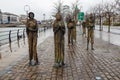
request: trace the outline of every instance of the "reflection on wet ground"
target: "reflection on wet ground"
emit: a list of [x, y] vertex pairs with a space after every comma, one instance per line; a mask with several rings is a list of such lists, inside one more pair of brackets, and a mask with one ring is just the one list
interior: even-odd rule
[[109, 43], [120, 46], [120, 41], [119, 43], [120, 37], [120, 35], [118, 35], [110, 33], [104, 32], [102, 30], [102, 32], [95, 30], [95, 35], [94, 33], [95, 37], [108, 42]]
[[12, 46], [10, 41], [9, 46], [9, 48], [12, 53]]
[[1, 52], [0, 55], [0, 60], [2, 57], [1, 56]]
[[103, 31], [97, 31], [99, 30], [99, 26], [96, 26], [95, 37], [96, 37], [108, 42], [109, 43], [120, 46], [120, 41], [119, 43], [120, 37], [120, 27], [116, 27], [114, 26], [115, 27], [111, 26], [111, 32], [109, 33], [107, 32], [108, 28], [107, 26], [104, 26]]
[[[120, 26], [111, 26], [110, 28], [110, 32], [114, 34], [120, 35]], [[108, 32], [108, 26], [103, 26], [103, 30], [104, 32]], [[97, 30], [99, 30], [99, 25], [96, 25], [95, 28]]]
[[20, 47], [19, 39], [17, 40], [18, 48]]

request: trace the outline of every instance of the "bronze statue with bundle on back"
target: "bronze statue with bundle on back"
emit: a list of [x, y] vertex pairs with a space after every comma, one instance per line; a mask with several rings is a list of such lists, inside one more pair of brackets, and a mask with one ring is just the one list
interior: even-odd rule
[[68, 23], [68, 44], [70, 44], [70, 42], [73, 46], [73, 39], [74, 35], [73, 34], [74, 24], [75, 24], [73, 20], [71, 18]]

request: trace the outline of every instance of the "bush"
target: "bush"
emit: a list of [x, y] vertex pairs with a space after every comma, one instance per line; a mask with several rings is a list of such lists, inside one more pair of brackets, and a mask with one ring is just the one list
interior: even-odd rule
[[107, 21], [102, 24], [104, 25], [109, 25], [109, 23]]
[[120, 26], [120, 23], [114, 23], [113, 26]]

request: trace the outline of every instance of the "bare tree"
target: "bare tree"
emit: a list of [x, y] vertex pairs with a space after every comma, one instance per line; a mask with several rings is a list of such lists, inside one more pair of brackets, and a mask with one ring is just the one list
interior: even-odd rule
[[108, 32], [110, 32], [111, 20], [112, 16], [114, 15], [115, 9], [115, 5], [112, 3], [107, 2], [106, 4], [105, 2], [104, 8], [105, 16], [108, 22]]
[[99, 30], [102, 31], [102, 18], [103, 8], [102, 4], [99, 4], [95, 6], [96, 14], [99, 19], [99, 23], [100, 27]]
[[99, 20], [99, 30], [102, 31], [102, 20], [103, 14], [102, 16], [103, 12], [103, 7], [101, 3], [98, 4], [92, 7], [88, 10], [89, 13], [93, 13], [94, 15], [95, 22], [97, 20]]
[[118, 14], [120, 14], [120, 0], [115, 0], [115, 7]]
[[80, 9], [78, 8], [80, 5], [80, 0], [76, 0], [74, 4], [73, 2], [71, 8], [71, 12], [73, 15], [73, 17], [76, 22], [78, 21], [78, 17], [77, 19], [78, 15], [79, 11], [80, 13]]
[[[77, 20], [77, 16], [80, 10], [79, 8], [78, 8], [80, 4], [80, 0], [75, 0], [74, 4], [73, 2], [71, 7], [70, 9], [70, 6], [66, 5], [63, 6], [63, 4], [62, 0], [58, 0], [58, 2], [54, 3], [54, 4], [53, 8], [54, 6], [53, 13], [52, 12], [53, 16], [58, 12], [60, 12], [64, 18], [65, 16], [69, 15], [65, 13], [68, 13], [72, 15], [72, 19], [73, 17], [76, 22], [79, 20]], [[68, 6], [70, 10], [66, 9], [66, 6], [67, 8]], [[69, 12], [66, 12], [67, 11]]]

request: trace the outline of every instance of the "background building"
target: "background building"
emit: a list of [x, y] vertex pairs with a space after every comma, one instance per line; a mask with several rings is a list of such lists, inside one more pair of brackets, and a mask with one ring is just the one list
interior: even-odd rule
[[6, 12], [2, 13], [2, 20], [3, 24], [10, 24], [15, 23], [19, 23], [19, 16], [18, 15]]
[[20, 23], [25, 24], [27, 19], [27, 15], [20, 15], [19, 19]]

